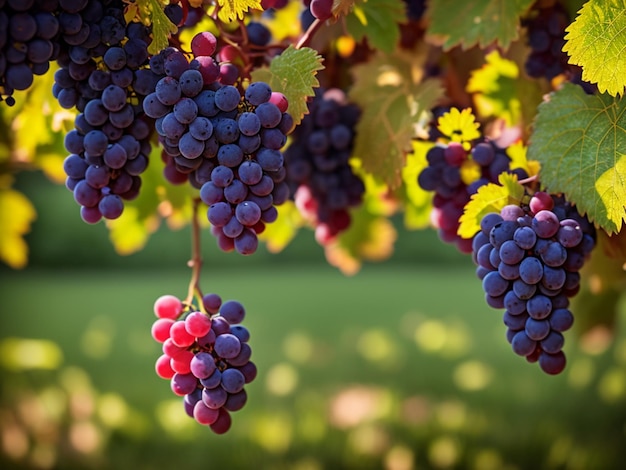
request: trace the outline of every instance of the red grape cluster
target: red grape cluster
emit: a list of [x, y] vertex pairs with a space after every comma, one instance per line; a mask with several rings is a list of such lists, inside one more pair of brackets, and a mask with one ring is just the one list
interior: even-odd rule
[[157, 318], [152, 327], [152, 337], [162, 345], [163, 354], [157, 359], [155, 367], [158, 376], [170, 381], [172, 391], [183, 398], [184, 408], [187, 414], [201, 424], [209, 426], [216, 434], [224, 434], [232, 426], [230, 413], [241, 409], [247, 401], [247, 394], [243, 386], [256, 378], [257, 370], [255, 364], [250, 361], [251, 349], [248, 343], [250, 336], [249, 332], [241, 323], [245, 315], [244, 307], [238, 302], [232, 300], [223, 303], [218, 294], [208, 294], [203, 297], [203, 310], [185, 309], [181, 301], [173, 295], [165, 295], [158, 298], [153, 306]]

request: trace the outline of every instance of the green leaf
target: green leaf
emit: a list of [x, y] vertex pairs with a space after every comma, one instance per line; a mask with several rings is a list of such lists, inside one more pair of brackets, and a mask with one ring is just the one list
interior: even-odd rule
[[550, 95], [550, 99], [539, 106], [528, 151], [528, 157], [541, 163], [540, 179], [543, 185], [552, 192], [565, 194], [566, 198], [577, 206], [578, 210], [609, 233], [618, 232], [626, 218], [626, 120], [626, 101], [606, 94], [587, 95], [580, 86], [565, 84], [562, 89]]
[[460, 224], [457, 232], [460, 237], [467, 238], [472, 238], [480, 229], [480, 222], [485, 215], [492, 212], [499, 213], [504, 206], [508, 204], [517, 204], [521, 203], [524, 193], [524, 187], [518, 183], [516, 174], [505, 173], [501, 173], [498, 178], [499, 184], [491, 183], [481, 186], [466, 205], [463, 214], [460, 219]]
[[9, 266], [15, 269], [20, 269], [26, 267], [28, 260], [28, 246], [23, 236], [30, 231], [31, 224], [36, 218], [36, 211], [30, 200], [21, 193], [12, 189], [0, 189], [0, 259]]
[[478, 0], [470, 1], [448, 0], [436, 0], [428, 3], [427, 15], [430, 20], [427, 31], [428, 35], [443, 38], [443, 46], [446, 51], [459, 44], [463, 49], [468, 49], [478, 44], [482, 49], [495, 42], [505, 50], [515, 40], [519, 38], [519, 19], [528, 9], [535, 0]]
[[565, 43], [563, 50], [571, 56], [569, 62], [582, 67], [582, 79], [592, 83], [596, 83], [600, 92], [607, 92], [613, 96], [622, 95], [626, 84], [626, 55], [623, 51], [626, 47], [626, 0], [591, 0], [584, 5], [575, 21], [566, 30]]
[[148, 17], [152, 27], [152, 33], [153, 39], [151, 43], [148, 47], [148, 52], [154, 56], [169, 45], [168, 40], [171, 34], [175, 34], [178, 30], [177, 26], [173, 24], [165, 14], [163, 9], [165, 4], [158, 0], [138, 0], [139, 6], [138, 11], [141, 17]]
[[263, 10], [259, 0], [217, 0], [220, 7], [218, 14], [220, 20], [227, 22], [234, 21], [238, 19], [242, 20], [245, 16], [245, 14], [250, 9]]
[[262, 81], [268, 83], [273, 90], [283, 93], [289, 101], [289, 111], [296, 124], [300, 123], [304, 115], [308, 113], [307, 98], [314, 96], [314, 87], [319, 87], [319, 83], [316, 77], [317, 72], [324, 69], [322, 62], [323, 58], [316, 50], [305, 47], [297, 50], [291, 44], [283, 53], [273, 59], [269, 67], [265, 67], [254, 70], [251, 74], [252, 81]]
[[401, 0], [359, 0], [355, 4], [351, 14], [346, 17], [348, 32], [353, 36], [356, 41], [360, 41], [366, 36], [369, 43], [373, 48], [379, 49], [385, 52], [391, 52], [395, 47], [400, 36], [400, 32], [398, 23], [402, 23], [406, 22], [406, 4]]
[[350, 92], [350, 99], [361, 108], [362, 114], [356, 129], [355, 145], [353, 155], [361, 160], [363, 169], [394, 188], [402, 183], [401, 171], [405, 163], [405, 155], [411, 151], [411, 139], [416, 135], [416, 125], [422, 112], [431, 108], [443, 93], [439, 82], [433, 79], [420, 83], [422, 77], [414, 71], [420, 70], [424, 59], [424, 53], [419, 51], [397, 51], [392, 54], [378, 53], [369, 62], [353, 67], [354, 84]]

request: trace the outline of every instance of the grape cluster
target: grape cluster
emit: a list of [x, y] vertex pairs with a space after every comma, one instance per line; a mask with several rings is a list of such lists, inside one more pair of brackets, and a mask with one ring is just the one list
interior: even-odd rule
[[330, 89], [325, 91], [318, 91], [309, 106], [309, 113], [294, 132], [292, 142], [285, 152], [287, 179], [297, 206], [301, 213], [315, 224], [315, 235], [318, 242], [323, 245], [328, 244], [342, 231], [348, 228], [351, 221], [348, 209], [357, 206], [361, 203], [365, 187], [360, 177], [355, 174], [349, 163], [355, 134], [354, 129], [360, 114], [359, 109], [355, 106], [347, 103], [344, 92], [338, 89]]
[[498, 213], [488, 213], [481, 221], [481, 229], [473, 239], [473, 258], [477, 266], [477, 276], [481, 279], [487, 302], [491, 307], [506, 309], [502, 320], [507, 327], [507, 338], [516, 354], [523, 356], [530, 362], [538, 362], [541, 369], [548, 374], [559, 374], [567, 363], [562, 349], [564, 341], [562, 333], [572, 326], [574, 318], [569, 308], [569, 298], [575, 295], [580, 287], [580, 276], [579, 272], [595, 245], [595, 228], [561, 197], [553, 197], [545, 192], [536, 192], [530, 199], [528, 206], [507, 205]]
[[565, 7], [558, 2], [543, 8], [537, 7], [530, 11], [532, 16], [522, 22], [527, 29], [527, 42], [531, 51], [524, 64], [526, 72], [531, 78], [546, 78], [550, 80], [564, 73], [569, 80], [581, 86], [586, 92], [591, 94], [596, 92], [598, 87], [582, 80], [582, 68], [568, 63], [569, 59], [567, 54], [562, 49], [565, 43], [565, 30], [570, 23], [569, 15]]
[[173, 295], [165, 295], [158, 298], [154, 305], [154, 312], [158, 318], [153, 324], [151, 332], [154, 339], [161, 344], [163, 353], [156, 361], [155, 369], [158, 376], [170, 381], [172, 391], [183, 398], [184, 408], [187, 414], [201, 424], [206, 425], [217, 434], [222, 434], [229, 430], [231, 423], [230, 412], [238, 411], [246, 404], [247, 396], [244, 386], [254, 380], [258, 370], [251, 360], [251, 349], [248, 343], [250, 337], [249, 330], [240, 324], [245, 316], [245, 309], [239, 302], [231, 300], [223, 303], [218, 294], [208, 294], [203, 297], [203, 308], [207, 313], [191, 309], [186, 311], [181, 301]]
[[273, 222], [278, 215], [276, 207], [289, 199], [289, 189], [285, 180], [284, 158], [281, 151], [293, 126], [293, 120], [287, 112], [288, 103], [283, 94], [274, 92], [265, 82], [252, 82], [243, 94], [230, 78], [231, 68], [222, 68], [212, 57], [216, 48], [216, 38], [206, 31], [194, 37], [191, 44], [195, 58], [190, 63], [180, 51], [171, 48], [163, 52], [165, 76], [156, 83], [155, 91], [149, 94], [143, 102], [143, 108], [147, 115], [156, 119], [156, 128], [166, 154], [166, 175], [171, 182], [182, 182], [179, 173], [187, 174], [191, 184], [200, 190], [201, 200], [209, 206], [207, 216], [220, 248], [225, 251], [237, 250], [241, 254], [253, 254], [258, 246], [257, 234], [264, 230], [265, 224]]
[[15, 90], [24, 90], [30, 87], [33, 82], [34, 75], [44, 75], [49, 69], [49, 63], [58, 52], [58, 44], [57, 39], [60, 28], [59, 21], [55, 15], [55, 7], [52, 3], [41, 0], [34, 1], [12, 0], [2, 0], [0, 14], [0, 101], [5, 100], [8, 105], [12, 105], [16, 102], [12, 95]]
[[75, 13], [76, 24], [89, 33], [62, 51], [58, 59], [60, 67], [55, 74], [53, 94], [62, 106], [69, 109], [74, 107], [80, 112], [75, 119], [75, 129], [66, 134], [65, 145], [70, 154], [64, 161], [67, 188], [73, 192], [75, 200], [81, 205], [81, 216], [87, 223], [97, 223], [101, 218], [114, 219], [120, 216], [124, 207], [123, 201], [133, 199], [138, 195], [141, 184], [140, 176], [147, 167], [151, 147], [150, 140], [154, 126], [153, 121], [144, 114], [141, 103], [144, 98], [154, 87], [159, 76], [148, 68], [149, 60], [147, 48], [151, 40], [149, 29], [139, 23], [125, 24], [123, 2], [111, 2], [105, 10], [100, 2], [89, 2], [88, 7]]
[[438, 230], [440, 238], [447, 243], [454, 243], [462, 253], [472, 253], [472, 240], [460, 237], [457, 233], [460, 218], [466, 205], [474, 193], [482, 186], [491, 182], [497, 182], [499, 175], [503, 172], [509, 172], [517, 174], [520, 179], [529, 177], [523, 169], [510, 169], [510, 159], [505, 150], [489, 140], [476, 143], [468, 152], [461, 143], [452, 142], [447, 145], [436, 145], [429, 150], [426, 157], [429, 165], [418, 174], [418, 184], [423, 190], [435, 192], [431, 217], [432, 223]]

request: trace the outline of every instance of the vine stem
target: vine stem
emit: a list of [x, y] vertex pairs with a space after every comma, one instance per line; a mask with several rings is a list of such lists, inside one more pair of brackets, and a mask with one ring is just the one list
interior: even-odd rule
[[[187, 297], [184, 302], [185, 305], [191, 306], [195, 295], [202, 299], [202, 293], [199, 285], [202, 265], [201, 246], [200, 238], [201, 232], [198, 216], [198, 209], [201, 202], [200, 198], [194, 198], [192, 202], [192, 222], [191, 226], [192, 234], [192, 256], [187, 265], [193, 270], [189, 284]], [[199, 306], [202, 310], [203, 308], [201, 301]]]
[[302, 36], [295, 47], [297, 49], [307, 46], [312, 39], [317, 30], [325, 23], [319, 19], [315, 19], [315, 21], [311, 24], [307, 30]]

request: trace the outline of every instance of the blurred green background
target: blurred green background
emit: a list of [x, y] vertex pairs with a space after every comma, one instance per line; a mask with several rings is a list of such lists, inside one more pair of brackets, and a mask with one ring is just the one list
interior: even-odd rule
[[36, 173], [21, 173], [17, 185], [35, 204], [39, 215], [28, 238], [31, 250], [29, 267], [19, 272], [0, 266], [0, 434], [1, 444], [0, 469], [137, 469], [192, 468], [317, 470], [322, 469], [622, 469], [626, 458], [626, 306], [622, 301], [618, 326], [613, 332], [601, 328], [579, 338], [574, 330], [566, 336], [567, 369], [559, 377], [548, 376], [510, 351], [500, 313], [487, 307], [470, 259], [443, 245], [432, 231], [403, 232], [398, 222], [399, 237], [393, 257], [385, 263], [366, 265], [356, 276], [346, 277], [325, 263], [322, 249], [313, 241], [312, 232], [304, 229], [284, 252], [272, 256], [262, 248], [252, 257], [219, 253], [208, 230], [204, 235], [203, 290], [243, 302], [248, 312], [245, 323], [252, 335], [253, 359], [260, 371], [257, 379], [246, 387], [249, 399], [244, 409], [233, 414], [233, 426], [227, 435], [218, 436], [187, 417], [168, 383], [155, 375], [153, 366], [161, 347], [150, 338], [153, 300], [165, 293], [184, 296], [188, 284], [189, 230], [172, 231], [161, 227], [141, 253], [121, 258], [113, 251], [104, 226], [83, 224], [70, 193]]

